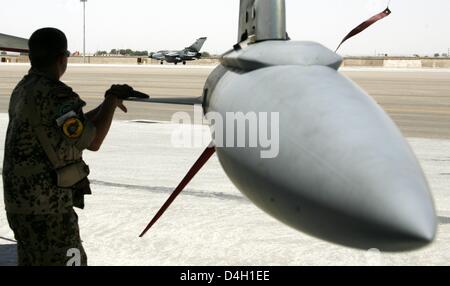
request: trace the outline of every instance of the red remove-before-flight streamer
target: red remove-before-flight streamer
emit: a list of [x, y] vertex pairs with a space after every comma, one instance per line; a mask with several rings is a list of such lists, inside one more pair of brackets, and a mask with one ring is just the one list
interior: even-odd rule
[[362, 32], [375, 23], [384, 18], [388, 16], [392, 13], [388, 6], [385, 10], [380, 13], [377, 14], [364, 22], [352, 30], [341, 42], [336, 50], [336, 53], [345, 41], [346, 42], [349, 39], [357, 35]]

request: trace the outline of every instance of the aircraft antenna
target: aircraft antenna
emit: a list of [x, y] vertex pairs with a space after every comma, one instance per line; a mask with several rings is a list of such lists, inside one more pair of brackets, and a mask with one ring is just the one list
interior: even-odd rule
[[239, 28], [238, 35], [238, 43], [248, 40], [254, 41], [255, 42], [269, 40], [287, 40], [288, 38], [286, 32], [286, 9], [285, 0], [241, 0], [240, 3]]

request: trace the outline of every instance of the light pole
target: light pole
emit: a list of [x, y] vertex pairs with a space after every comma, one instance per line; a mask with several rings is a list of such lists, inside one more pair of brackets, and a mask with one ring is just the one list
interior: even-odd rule
[[85, 56], [86, 55], [85, 52], [86, 52], [85, 50], [86, 46], [85, 41], [85, 33], [86, 29], [85, 20], [85, 7], [87, 0], [80, 0], [83, 4], [83, 63], [86, 63]]

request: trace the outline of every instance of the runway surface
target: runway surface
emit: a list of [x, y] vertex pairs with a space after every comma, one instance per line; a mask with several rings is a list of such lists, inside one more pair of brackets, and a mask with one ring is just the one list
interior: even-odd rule
[[[387, 111], [407, 137], [437, 138], [450, 139], [450, 70], [397, 70], [363, 69], [351, 69], [342, 71], [363, 88]], [[73, 88], [88, 104], [87, 109], [93, 108], [101, 102], [104, 92], [113, 84], [127, 83], [136, 89], [157, 97], [184, 97], [201, 96], [205, 80], [213, 68], [206, 66], [201, 67], [145, 66], [88, 66], [77, 65], [69, 67], [62, 80]], [[118, 112], [116, 119], [142, 119], [162, 121], [170, 121], [172, 114], [178, 111], [192, 112], [192, 108], [188, 106], [154, 104], [128, 103], [129, 113], [125, 114]], [[0, 112], [6, 112], [11, 92], [17, 83], [27, 71], [29, 67], [25, 65], [0, 64]]]

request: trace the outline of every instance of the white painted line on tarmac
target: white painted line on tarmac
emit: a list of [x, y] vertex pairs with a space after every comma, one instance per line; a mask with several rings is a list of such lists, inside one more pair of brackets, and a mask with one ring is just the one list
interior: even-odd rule
[[[169, 64], [165, 65], [148, 65], [126, 64], [68, 64], [68, 67], [99, 68], [99, 67], [112, 68], [133, 68], [144, 69], [148, 68], [153, 69], [214, 69], [218, 65], [173, 65]], [[7, 66], [11, 67], [15, 66], [19, 67], [22, 66], [26, 66], [30, 67], [30, 63], [0, 63], [0, 67], [3, 66]]]
[[185, 65], [187, 66], [179, 65], [146, 65], [124, 64], [70, 64], [67, 66], [72, 67], [82, 67], [87, 68], [91, 67], [96, 68], [101, 67], [110, 68], [108, 67], [117, 68], [127, 68], [148, 69], [213, 69], [218, 65]]
[[450, 73], [450, 69], [446, 68], [395, 68], [373, 67], [343, 67], [339, 69], [339, 71], [350, 72], [416, 72], [437, 73]]

